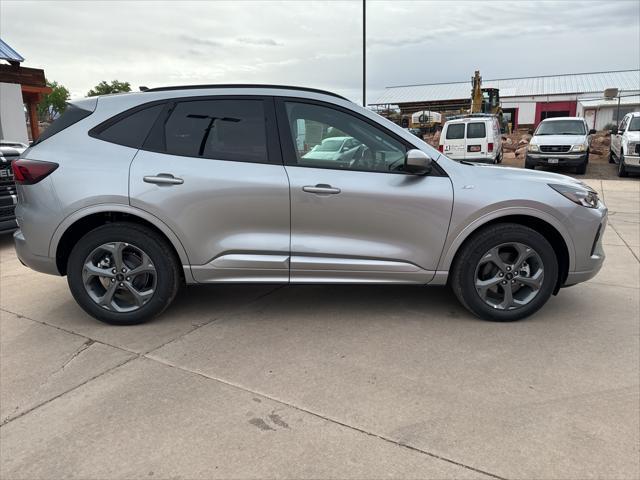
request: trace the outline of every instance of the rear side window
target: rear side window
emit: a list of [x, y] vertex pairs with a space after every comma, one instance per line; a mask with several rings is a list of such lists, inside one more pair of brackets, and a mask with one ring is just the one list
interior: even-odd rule
[[67, 108], [64, 113], [53, 122], [49, 127], [44, 130], [37, 140], [32, 143], [32, 146], [36, 145], [74, 124], [82, 120], [92, 114], [94, 112], [80, 108], [72, 104], [68, 104]]
[[469, 123], [467, 129], [467, 138], [486, 138], [486, 130], [485, 123], [481, 122], [476, 122], [474, 123]]
[[178, 102], [163, 126], [163, 152], [174, 155], [208, 158], [212, 159], [264, 163], [268, 162], [265, 114], [263, 100], [256, 100], [236, 99], [232, 100], [207, 100]]
[[114, 143], [135, 148], [140, 148], [161, 111], [164, 106], [163, 103], [138, 110], [109, 124], [106, 128], [102, 127], [97, 135], [97, 137], [103, 140]]
[[463, 139], [465, 130], [465, 124], [459, 123], [461, 124], [450, 124], [447, 128], [446, 139]]

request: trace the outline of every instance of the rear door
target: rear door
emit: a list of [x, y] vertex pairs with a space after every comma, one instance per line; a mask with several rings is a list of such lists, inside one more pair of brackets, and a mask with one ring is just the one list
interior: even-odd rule
[[465, 123], [450, 123], [446, 126], [444, 134], [444, 149], [443, 153], [451, 159], [459, 160], [463, 160], [465, 157], [466, 142], [465, 141]]
[[273, 102], [268, 96], [217, 97], [179, 98], [169, 102], [155, 123], [141, 150], [135, 156], [130, 169], [130, 200], [132, 205], [156, 216], [175, 232], [186, 250], [194, 277], [199, 282], [235, 281], [287, 282], [290, 232], [289, 187], [278, 144]]
[[485, 160], [487, 157], [487, 136], [488, 134], [486, 122], [483, 121], [467, 122], [466, 137], [465, 159], [470, 160]]

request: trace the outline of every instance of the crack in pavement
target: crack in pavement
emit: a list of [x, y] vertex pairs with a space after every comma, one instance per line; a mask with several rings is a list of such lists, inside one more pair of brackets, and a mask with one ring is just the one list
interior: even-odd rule
[[320, 419], [381, 440], [416, 452], [460, 467], [498, 480], [507, 480], [507, 478], [457, 461], [411, 445], [359, 427], [342, 422], [341, 421], [287, 402], [258, 391], [252, 390], [241, 385], [173, 364], [158, 358], [142, 356], [144, 358], [181, 371], [187, 372], [204, 378], [209, 380], [218, 382], [244, 392], [259, 396], [282, 405], [313, 416]]

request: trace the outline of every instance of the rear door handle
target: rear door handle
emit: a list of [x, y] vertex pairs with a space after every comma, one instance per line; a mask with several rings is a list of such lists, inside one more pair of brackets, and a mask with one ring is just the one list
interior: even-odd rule
[[314, 186], [303, 186], [302, 189], [304, 192], [316, 194], [338, 194], [342, 191], [338, 188], [335, 188], [330, 185], [326, 184], [318, 184]]
[[171, 174], [164, 173], [160, 173], [154, 176], [144, 176], [142, 180], [146, 183], [161, 185], [175, 185], [184, 184], [184, 179], [175, 177]]

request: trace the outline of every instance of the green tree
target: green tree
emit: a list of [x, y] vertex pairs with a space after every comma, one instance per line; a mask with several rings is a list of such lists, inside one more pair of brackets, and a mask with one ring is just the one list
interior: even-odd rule
[[67, 88], [55, 81], [51, 82], [47, 80], [46, 85], [52, 89], [51, 93], [44, 95], [43, 99], [38, 105], [37, 109], [39, 121], [50, 122], [65, 111], [70, 94]]
[[129, 82], [121, 82], [117, 80], [114, 80], [109, 83], [105, 81], [102, 81], [87, 93], [87, 97], [125, 92], [131, 92], [131, 87]]

